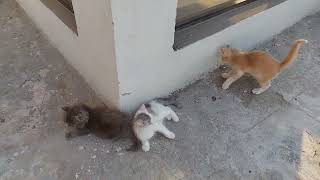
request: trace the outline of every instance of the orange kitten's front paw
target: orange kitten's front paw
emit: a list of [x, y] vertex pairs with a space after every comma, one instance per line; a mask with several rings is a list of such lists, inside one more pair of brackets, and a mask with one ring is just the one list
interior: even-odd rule
[[262, 92], [261, 88], [256, 88], [252, 90], [252, 93], [258, 95], [262, 93], [263, 91]]
[[227, 90], [229, 88], [229, 84], [227, 83], [225, 83], [222, 85], [222, 89]]
[[222, 72], [221, 77], [227, 79], [229, 77], [229, 73], [223, 73]]

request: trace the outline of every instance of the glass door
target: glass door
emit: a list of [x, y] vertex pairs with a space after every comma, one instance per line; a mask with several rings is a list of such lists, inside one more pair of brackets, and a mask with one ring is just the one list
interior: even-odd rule
[[184, 24], [196, 19], [206, 16], [210, 14], [216, 13], [225, 9], [244, 2], [249, 0], [178, 0], [177, 17], [176, 22], [177, 20], [177, 26]]

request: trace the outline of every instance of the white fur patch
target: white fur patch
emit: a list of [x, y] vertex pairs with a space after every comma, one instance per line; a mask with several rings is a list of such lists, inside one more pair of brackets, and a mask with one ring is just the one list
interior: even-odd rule
[[[163, 125], [163, 121], [164, 119], [173, 120], [174, 122], [178, 122], [179, 118], [175, 112], [169, 107], [163, 105], [155, 101], [149, 102], [150, 106], [150, 113], [145, 106], [146, 105], [143, 105], [139, 108], [134, 117], [135, 118], [133, 123], [133, 129], [136, 136], [142, 144], [142, 150], [146, 152], [150, 150], [150, 145], [149, 140], [153, 137], [156, 132], [158, 132], [162, 134], [166, 137], [170, 139], [174, 139], [175, 138], [175, 134], [169, 130]], [[151, 118], [151, 124], [147, 126], [142, 127], [134, 123], [139, 121], [140, 120], [136, 119], [140, 113], [144, 113], [149, 115]]]

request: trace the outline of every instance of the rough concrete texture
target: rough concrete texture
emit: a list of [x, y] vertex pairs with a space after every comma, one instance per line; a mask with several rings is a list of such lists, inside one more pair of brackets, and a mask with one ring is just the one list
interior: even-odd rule
[[131, 144], [127, 141], [116, 141], [102, 140], [92, 136], [81, 137], [70, 141], [65, 141], [61, 106], [78, 102], [86, 102], [92, 105], [100, 103], [98, 99], [74, 70], [66, 63], [61, 55], [39, 33], [13, 1], [0, 0], [0, 146], [0, 179], [43, 179], [47, 180], [54, 179], [108, 179], [112, 180], [123, 179], [162, 179], [166, 180], [187, 179], [199, 179], [288, 180], [297, 179], [320, 180], [320, 25], [320, 13], [308, 17], [257, 48], [268, 51], [277, 57], [284, 57], [293, 41], [298, 38], [306, 38], [311, 42], [303, 47], [299, 57], [292, 66], [274, 80], [272, 88], [261, 95], [251, 95], [250, 90], [258, 84], [248, 76], [233, 84], [230, 90], [224, 91], [220, 88], [222, 83], [219, 69], [192, 85], [177, 93], [178, 101], [184, 106], [176, 110], [182, 121], [178, 123], [168, 123], [167, 126], [176, 133], [177, 139], [172, 141], [157, 135], [152, 142], [151, 152], [146, 153], [140, 152], [134, 153], [123, 150]]

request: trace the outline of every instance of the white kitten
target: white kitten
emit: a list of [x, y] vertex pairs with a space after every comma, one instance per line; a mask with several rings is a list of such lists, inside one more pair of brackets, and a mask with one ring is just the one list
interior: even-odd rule
[[156, 132], [158, 132], [170, 139], [174, 139], [175, 138], [175, 134], [167, 129], [163, 124], [163, 119], [173, 120], [174, 122], [178, 122], [179, 118], [173, 110], [169, 107], [163, 105], [155, 101], [151, 101], [151, 102], [147, 104], [143, 104], [138, 110], [135, 115], [133, 121], [133, 130], [137, 139], [141, 142], [143, 151], [147, 152], [148, 151], [150, 150], [150, 145], [149, 140], [153, 137]]

